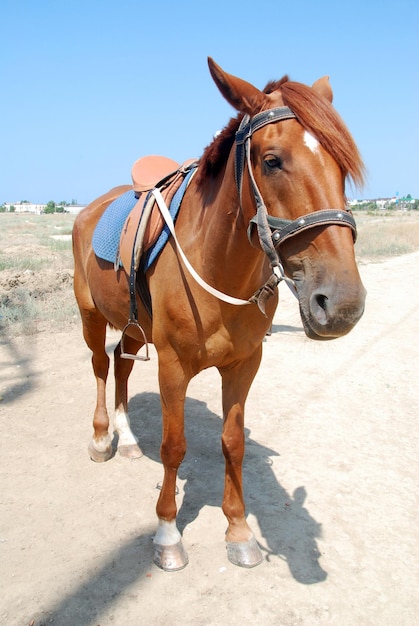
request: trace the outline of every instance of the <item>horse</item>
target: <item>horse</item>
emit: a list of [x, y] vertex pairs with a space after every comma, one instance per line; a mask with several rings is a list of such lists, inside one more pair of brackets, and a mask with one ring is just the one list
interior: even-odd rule
[[[118, 453], [133, 459], [142, 455], [136, 436], [132, 433], [128, 413], [128, 381], [134, 362], [123, 351], [136, 355], [149, 342], [155, 345], [158, 362], [158, 377], [162, 414], [162, 437], [160, 455], [163, 467], [163, 480], [156, 507], [158, 525], [154, 540], [154, 561], [162, 570], [173, 571], [184, 568], [189, 560], [176, 524], [177, 509], [175, 499], [177, 472], [187, 449], [184, 430], [184, 404], [189, 381], [207, 367], [217, 367], [222, 381], [222, 423], [221, 444], [226, 466], [222, 509], [227, 520], [226, 543], [228, 560], [241, 567], [253, 567], [262, 561], [261, 550], [247, 522], [242, 481], [245, 400], [260, 364], [264, 338], [271, 326], [278, 299], [278, 282], [286, 281], [297, 297], [303, 328], [308, 338], [321, 341], [342, 337], [351, 330], [363, 315], [366, 293], [359, 274], [354, 253], [356, 224], [347, 206], [344, 187], [347, 179], [357, 186], [363, 185], [365, 167], [353, 138], [332, 104], [333, 92], [327, 75], [309, 86], [284, 78], [269, 82], [263, 90], [225, 71], [209, 56], [208, 65], [213, 81], [236, 114], [205, 148], [185, 192], [172, 234], [154, 264], [144, 274], [152, 306], [151, 312], [137, 292], [131, 293], [128, 271], [96, 256], [91, 241], [98, 221], [110, 203], [132, 187], [118, 186], [86, 206], [76, 217], [73, 230], [74, 290], [81, 316], [84, 339], [92, 353], [92, 364], [97, 387], [92, 436], [88, 449], [92, 461], [105, 462], [113, 455], [105, 393], [110, 360], [105, 349], [106, 325], [125, 331], [123, 349], [120, 341], [114, 351], [115, 398], [114, 431], [118, 438]], [[134, 297], [140, 334], [135, 324], [127, 326]]]

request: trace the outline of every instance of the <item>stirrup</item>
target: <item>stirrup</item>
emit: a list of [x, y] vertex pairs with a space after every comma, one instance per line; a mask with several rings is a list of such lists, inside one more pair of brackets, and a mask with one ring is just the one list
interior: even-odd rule
[[[122, 358], [135, 360], [142, 361], [146, 361], [150, 360], [149, 353], [148, 343], [143, 329], [135, 319], [130, 319], [122, 331], [121, 341], [120, 339], [121, 352], [120, 357]], [[134, 326], [139, 329], [142, 335], [144, 341], [145, 351], [145, 356], [136, 354], [126, 353], [124, 350], [124, 337], [127, 330], [130, 326]]]

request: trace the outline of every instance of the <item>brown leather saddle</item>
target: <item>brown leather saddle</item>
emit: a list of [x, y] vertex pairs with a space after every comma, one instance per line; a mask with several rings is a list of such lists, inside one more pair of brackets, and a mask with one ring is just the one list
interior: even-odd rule
[[137, 202], [129, 214], [122, 229], [119, 245], [117, 264], [120, 260], [128, 275], [131, 271], [134, 264], [134, 270], [138, 270], [142, 254], [148, 250], [156, 241], [164, 225], [164, 221], [154, 199], [149, 193], [154, 188], [158, 188], [167, 206], [169, 206], [174, 195], [182, 183], [185, 175], [195, 161], [194, 159], [189, 160], [180, 165], [172, 159], [165, 157], [152, 155], [137, 159], [132, 168], [133, 187]]
[[[176, 192], [180, 187], [186, 176], [197, 163], [194, 159], [188, 160], [181, 165], [169, 158], [158, 156], [147, 156], [136, 161], [132, 168], [133, 189], [138, 200], [126, 219], [121, 233], [115, 267], [117, 271], [121, 262], [128, 277], [130, 300], [130, 315], [121, 337], [121, 357], [138, 360], [149, 360], [148, 342], [143, 329], [138, 322], [137, 316], [136, 293], [138, 293], [148, 313], [152, 318], [152, 308], [150, 295], [144, 273], [138, 271], [143, 253], [147, 251], [157, 240], [164, 226], [164, 221], [151, 190], [158, 188], [166, 206], [170, 206], [171, 201]], [[136, 327], [139, 336], [143, 341], [145, 348], [145, 356], [126, 353], [124, 347], [124, 341], [128, 328]]]

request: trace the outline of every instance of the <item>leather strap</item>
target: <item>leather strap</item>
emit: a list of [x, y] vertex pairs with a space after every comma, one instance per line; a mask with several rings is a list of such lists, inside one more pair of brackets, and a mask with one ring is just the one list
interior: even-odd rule
[[256, 214], [250, 221], [248, 229], [248, 236], [251, 241], [252, 228], [256, 226], [261, 247], [269, 259], [273, 271], [278, 270], [281, 279], [285, 281], [297, 297], [297, 292], [293, 280], [285, 276], [277, 248], [285, 240], [305, 230], [318, 226], [336, 224], [350, 227], [355, 241], [357, 233], [355, 221], [351, 213], [346, 210], [327, 209], [314, 212], [293, 220], [278, 218], [269, 215], [254, 176], [251, 161], [251, 135], [257, 130], [267, 124], [288, 119], [298, 119], [289, 107], [279, 107], [263, 111], [253, 117], [245, 115], [236, 134], [235, 176], [241, 206], [242, 200], [242, 183], [245, 161], [247, 162], [248, 172], [256, 205]]
[[173, 220], [162, 196], [158, 189], [154, 189], [150, 192], [155, 198], [158, 206], [175, 243], [182, 260], [190, 274], [200, 286], [212, 295], [225, 302], [234, 305], [246, 305], [255, 303], [266, 318], [265, 306], [267, 301], [273, 294], [278, 283], [282, 281], [286, 282], [288, 286], [296, 297], [298, 297], [293, 281], [286, 276], [282, 266], [279, 262], [274, 271], [263, 286], [252, 296], [247, 300], [245, 300], [227, 295], [208, 284], [199, 275], [190, 263], [182, 249], [176, 236]]
[[235, 137], [236, 145], [236, 159], [235, 166], [236, 182], [239, 193], [241, 203], [241, 190], [246, 151], [246, 141], [251, 138], [253, 133], [265, 125], [279, 121], [296, 118], [296, 116], [290, 108], [285, 106], [271, 109], [262, 112], [252, 117], [245, 115], [242, 120]]
[[198, 284], [208, 292], [214, 296], [230, 304], [239, 305], [247, 305], [251, 302], [248, 300], [244, 300], [227, 295], [223, 293], [211, 286], [202, 279], [189, 262], [180, 245], [176, 235], [173, 221], [169, 211], [159, 190], [156, 188], [150, 192], [155, 198], [158, 206], [169, 230], [173, 238], [180, 256], [184, 264], [189, 272]]
[[[300, 232], [319, 226], [327, 226], [332, 224], [348, 226], [351, 228], [355, 243], [357, 236], [357, 230], [355, 221], [351, 213], [347, 210], [326, 209], [310, 213], [294, 220], [289, 220], [278, 218], [268, 215], [267, 218], [267, 223], [272, 233], [272, 244], [276, 247], [287, 239], [295, 235]], [[250, 220], [248, 234], [250, 239], [253, 227], [258, 224], [258, 217], [257, 215]]]

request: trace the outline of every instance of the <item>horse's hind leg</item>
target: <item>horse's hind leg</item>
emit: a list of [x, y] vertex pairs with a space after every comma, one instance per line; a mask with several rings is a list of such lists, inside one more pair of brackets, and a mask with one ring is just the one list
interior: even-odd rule
[[86, 343], [92, 352], [92, 364], [97, 386], [97, 394], [96, 405], [94, 413], [93, 424], [94, 432], [88, 447], [89, 454], [92, 460], [99, 462], [107, 461], [112, 455], [112, 442], [109, 433], [109, 418], [106, 406], [106, 384], [109, 368], [109, 358], [105, 350], [106, 332], [107, 321], [97, 309], [80, 309], [83, 326], [83, 333]]
[[[128, 412], [128, 379], [131, 373], [134, 363], [132, 359], [121, 358], [121, 343], [119, 343], [114, 351], [115, 394], [115, 405], [114, 428], [118, 435], [118, 450], [121, 455], [131, 459], [140, 458], [143, 454], [139, 446], [137, 437], [132, 432]], [[124, 350], [130, 354], [136, 354], [143, 344], [127, 335], [124, 340]]]

